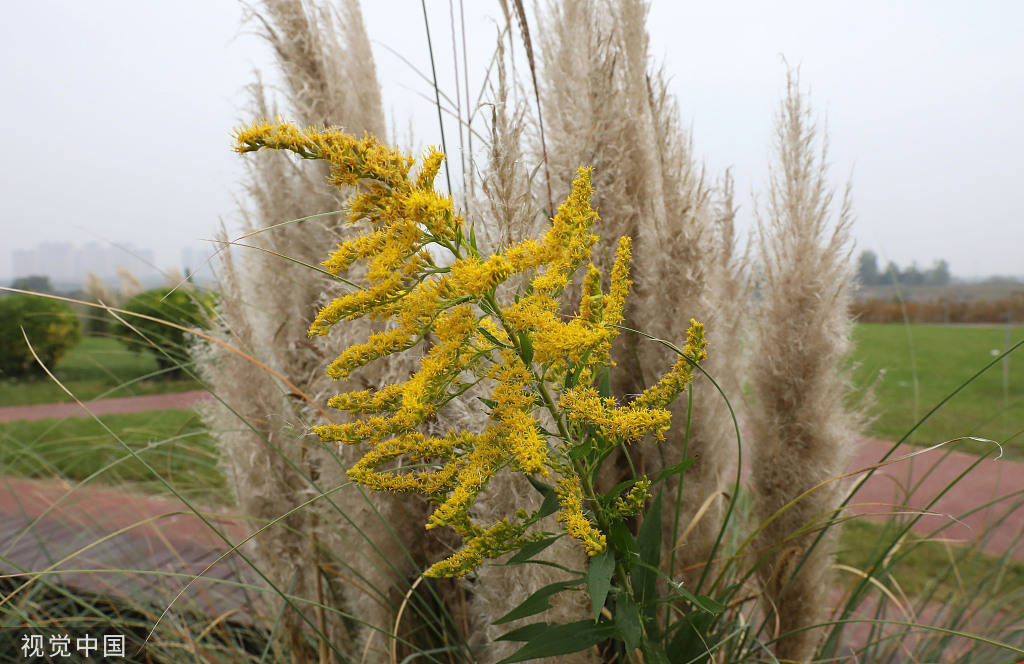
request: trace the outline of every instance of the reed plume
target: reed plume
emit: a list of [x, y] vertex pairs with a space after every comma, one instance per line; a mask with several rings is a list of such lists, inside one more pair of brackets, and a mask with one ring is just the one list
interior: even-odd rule
[[[754, 541], [759, 551], [767, 551], [759, 567], [770, 622], [777, 626], [777, 636], [820, 622], [827, 607], [822, 592], [832, 555], [835, 528], [812, 548], [822, 526], [840, 502], [840, 485], [832, 482], [779, 513], [789, 502], [821, 482], [842, 473], [859, 435], [859, 416], [846, 406], [848, 382], [843, 366], [849, 349], [852, 323], [847, 312], [852, 271], [849, 230], [852, 219], [848, 186], [837, 211], [833, 211], [834, 193], [827, 181], [827, 138], [817, 129], [795, 72], [787, 72], [786, 93], [776, 119], [775, 151], [765, 218], [759, 221], [760, 261], [763, 267], [762, 299], [752, 371], [756, 402], [753, 408], [752, 490], [757, 521], [767, 524]], [[782, 638], [775, 646], [778, 659], [803, 662], [812, 659], [821, 630], [803, 630]]]
[[[597, 207], [602, 217], [604, 238], [628, 235], [636, 238], [638, 261], [634, 278], [636, 295], [626, 314], [624, 325], [679, 344], [691, 315], [707, 323], [710, 349], [707, 371], [722, 381], [732, 397], [739, 382], [738, 328], [743, 322], [743, 262], [735, 258], [731, 216], [720, 218], [701, 166], [694, 159], [690, 133], [683, 125], [663, 71], [651, 69], [646, 22], [648, 5], [640, 0], [606, 0], [596, 3], [574, 0], [549, 4], [540, 25], [541, 89], [554, 189], [563, 189], [575, 163], [593, 164]], [[734, 428], [724, 401], [710, 383], [698, 376], [691, 388], [695, 405], [687, 436], [685, 398], [672, 407], [674, 427], [665, 443], [633, 458], [648, 471], [680, 461], [683, 455], [696, 457], [679, 495], [678, 482], [670, 483], [664, 513], [665, 553], [674, 548], [673, 566], [684, 570], [683, 581], [691, 588], [701, 577], [722, 525], [728, 476], [736, 451]], [[638, 395], [672, 356], [663, 346], [627, 333], [616, 356], [612, 390], [620, 396]], [[692, 522], [687, 539], [676, 548], [671, 534], [680, 534]], [[709, 501], [701, 519], [693, 522], [702, 505]], [[719, 297], [729, 291], [738, 297], [732, 301]], [[730, 331], [719, 334], [719, 325]]]
[[[338, 283], [284, 257], [315, 265], [322, 259], [326, 243], [342, 240], [348, 233], [339, 214], [347, 194], [324, 186], [327, 169], [319, 163], [298, 163], [283, 154], [266, 154], [248, 161], [247, 203], [242, 213], [247, 234], [310, 215], [323, 215], [246, 237], [241, 258], [226, 251], [220, 267], [220, 336], [264, 362], [320, 404], [338, 389], [322, 370], [344, 348], [367, 333], [367, 325], [353, 323], [328, 340], [307, 341], [306, 326]], [[420, 519], [407, 501], [400, 508], [386, 497], [370, 504], [360, 490], [347, 488], [293, 514], [279, 527], [254, 540], [255, 559], [271, 580], [292, 595], [316, 603], [303, 605], [306, 619], [286, 610], [282, 621], [295, 660], [304, 661], [310, 622], [341, 650], [366, 654], [368, 661], [385, 661], [390, 655], [391, 640], [374, 632], [390, 633], [394, 615], [416, 567], [403, 540]], [[225, 405], [208, 410], [206, 420], [217, 435], [228, 477], [241, 511], [259, 526], [327, 490], [346, 484], [345, 471], [357, 458], [319, 443], [307, 432], [320, 415], [257, 366], [212, 344], [201, 351], [203, 376]], [[277, 58], [287, 113], [306, 125], [336, 125], [355, 133], [383, 135], [384, 119], [372, 54], [357, 1], [347, 0], [337, 7], [312, 0], [269, 0], [251, 13]], [[352, 389], [375, 388], [402, 370], [397, 361], [347, 380]], [[251, 115], [257, 118], [275, 117], [277, 109], [260, 80], [251, 86]], [[316, 604], [334, 605], [360, 618], [347, 626], [336, 613], [316, 608]], [[320, 659], [328, 655], [325, 642], [320, 643]]]

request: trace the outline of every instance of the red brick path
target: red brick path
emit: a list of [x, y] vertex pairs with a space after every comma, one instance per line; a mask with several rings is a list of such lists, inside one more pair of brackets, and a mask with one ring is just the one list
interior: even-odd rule
[[90, 412], [73, 402], [0, 407], [0, 422], [19, 420], [32, 420], [53, 418], [86, 417], [91, 413], [97, 415], [132, 413], [152, 410], [189, 409], [199, 404], [213, 400], [212, 395], [203, 389], [184, 392], [102, 399], [85, 402]]

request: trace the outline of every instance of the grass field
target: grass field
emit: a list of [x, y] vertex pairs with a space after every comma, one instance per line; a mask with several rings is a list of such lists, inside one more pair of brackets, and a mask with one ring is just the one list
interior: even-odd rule
[[[874, 397], [873, 414], [878, 416], [869, 429], [871, 436], [897, 441], [922, 417], [945, 397], [991, 361], [1007, 347], [1005, 327], [877, 324], [858, 324], [853, 332], [856, 345], [854, 381], [862, 389], [873, 385]], [[914, 444], [928, 445], [966, 435], [988, 438], [1005, 445], [1008, 456], [1024, 459], [1024, 351], [1023, 347], [989, 369], [933, 414], [908, 440]], [[991, 449], [990, 444], [968, 442], [957, 449], [976, 452]], [[1010, 329], [1010, 346], [1024, 338], [1024, 325]]]
[[[997, 558], [973, 549], [967, 550], [955, 544], [948, 545], [939, 541], [929, 541], [912, 535], [907, 537], [893, 550], [892, 557], [897, 563], [891, 571], [892, 578], [902, 591], [911, 597], [929, 596], [933, 602], [949, 602], [958, 597], [970, 599], [970, 591], [983, 581], [982, 576], [995, 573], [1003, 575], [1005, 587], [1020, 588], [1024, 580], [1024, 564], [1007, 558]], [[862, 570], [866, 569], [872, 548], [880, 543], [889, 543], [892, 538], [886, 536], [886, 525], [870, 520], [861, 518], [847, 521], [843, 526], [837, 562]], [[1005, 598], [1009, 604], [1003, 609], [1024, 610], [1024, 598], [1017, 593]]]
[[225, 502], [225, 481], [216, 465], [217, 455], [212, 441], [195, 412], [188, 410], [165, 410], [106, 416], [100, 418], [138, 457], [134, 456], [96, 420], [87, 418], [56, 420], [19, 421], [0, 424], [0, 474], [34, 477], [59, 477], [73, 481], [87, 480], [105, 484], [130, 484], [145, 491], [166, 492], [166, 488], [138, 459], [143, 460], [185, 496], [202, 504]]
[[[58, 363], [54, 373], [80, 399], [91, 399], [99, 397], [117, 397], [183, 391], [200, 387], [194, 380], [179, 377], [168, 379], [160, 375], [156, 360], [149, 351], [138, 352], [130, 350], [117, 340], [103, 337], [84, 337], [79, 345]], [[0, 379], [0, 406], [10, 406], [69, 401], [70, 397], [49, 377], [44, 375], [20, 380]]]

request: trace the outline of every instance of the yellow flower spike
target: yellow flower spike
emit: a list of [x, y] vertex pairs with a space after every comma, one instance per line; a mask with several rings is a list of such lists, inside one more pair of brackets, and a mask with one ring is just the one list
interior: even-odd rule
[[[413, 432], [381, 443], [363, 457], [348, 473], [350, 478], [375, 490], [397, 492], [414, 492], [431, 495], [447, 490], [464, 463], [459, 458], [460, 449], [472, 448], [476, 438], [475, 434], [450, 432], [443, 438], [427, 438], [422, 434]], [[439, 468], [404, 472], [382, 471], [378, 470], [381, 465], [401, 457], [410, 462], [426, 462], [432, 459], [447, 461]], [[435, 468], [438, 464], [429, 464], [429, 468]]]
[[579, 310], [579, 317], [589, 323], [600, 322], [604, 303], [603, 293], [601, 289], [601, 272], [591, 263], [583, 283], [581, 300]]
[[368, 234], [362, 234], [342, 242], [329, 258], [321, 263], [328, 272], [336, 275], [342, 273], [350, 267], [356, 260], [374, 255], [383, 248], [385, 237], [383, 232], [380, 231]]
[[378, 390], [367, 390], [336, 395], [328, 400], [328, 406], [337, 409], [346, 411], [355, 414], [365, 413], [370, 414], [397, 410], [405, 387], [400, 384], [390, 384]]
[[563, 524], [567, 533], [582, 543], [586, 552], [590, 557], [606, 550], [606, 538], [586, 516], [583, 512], [583, 498], [578, 477], [571, 476], [559, 479], [554, 489], [559, 501], [558, 522]]
[[649, 433], [662, 440], [669, 426], [671, 417], [668, 411], [659, 407], [649, 407], [632, 403], [626, 407], [618, 406], [614, 399], [600, 397], [594, 388], [582, 383], [564, 392], [558, 405], [571, 421], [596, 425], [607, 438], [625, 442], [637, 442]]
[[416, 179], [415, 185], [417, 189], [431, 189], [441, 167], [446, 155], [435, 147], [429, 147], [423, 159], [421, 167]]
[[490, 374], [498, 383], [492, 394], [495, 405], [493, 415], [499, 422], [499, 436], [506, 444], [519, 470], [526, 473], [548, 474], [546, 467], [548, 460], [545, 439], [538, 433], [539, 422], [531, 413], [533, 406], [533, 395], [528, 390], [533, 378], [517, 354], [506, 351], [502, 362]]
[[591, 168], [580, 168], [572, 185], [572, 191], [565, 202], [561, 204], [552, 222], [552, 227], [544, 236], [544, 241], [551, 255], [544, 272], [533, 279], [532, 284], [534, 290], [555, 295], [565, 288], [571, 275], [583, 261], [588, 258], [598, 238], [590, 232], [593, 225], [599, 221], [597, 214], [590, 205], [590, 199], [592, 195], [591, 176]]
[[[352, 370], [365, 365], [374, 360], [411, 347], [413, 340], [413, 336], [403, 328], [398, 328], [372, 334], [365, 343], [354, 345], [348, 348], [333, 362], [327, 367], [327, 374], [334, 379], [342, 379], [347, 377]], [[325, 328], [317, 334], [326, 334], [327, 329]]]
[[693, 379], [693, 363], [701, 361], [707, 356], [703, 324], [691, 318], [687, 336], [687, 341], [683, 349], [683, 356], [680, 356], [670, 371], [665, 374], [658, 383], [646, 389], [632, 404], [639, 406], [661, 408], [669, 404]]
[[652, 484], [651, 480], [647, 477], [643, 477], [636, 482], [630, 489], [626, 496], [616, 498], [616, 510], [621, 517], [627, 517], [638, 514], [642, 511], [644, 502], [649, 496], [649, 491]]
[[511, 271], [510, 267], [503, 256], [498, 255], [489, 257], [485, 262], [475, 258], [469, 258], [455, 262], [451, 267], [451, 285], [454, 290], [461, 295], [480, 296], [485, 294], [490, 290], [507, 279]]
[[631, 256], [631, 238], [623, 235], [618, 242], [615, 261], [612, 268], [610, 291], [605, 303], [604, 324], [609, 325], [618, 325], [622, 323], [625, 300], [632, 283], [629, 279], [629, 275]]
[[463, 547], [450, 557], [435, 564], [423, 574], [427, 577], [461, 577], [477, 568], [484, 559], [494, 558], [520, 547], [532, 538], [523, 538], [524, 528], [518, 521], [503, 520], [483, 530], [477, 535], [467, 540]]
[[407, 195], [404, 202], [404, 214], [421, 222], [435, 235], [445, 238], [454, 238], [456, 232], [462, 225], [463, 221], [462, 217], [455, 214], [451, 198], [437, 193], [431, 190], [414, 190]]
[[445, 499], [428, 518], [427, 529], [431, 529], [439, 526], [450, 525], [465, 515], [476, 496], [484, 489], [504, 458], [504, 454], [498, 440], [498, 428], [490, 426], [477, 439], [473, 450], [463, 457], [465, 465], [457, 474], [454, 487]]

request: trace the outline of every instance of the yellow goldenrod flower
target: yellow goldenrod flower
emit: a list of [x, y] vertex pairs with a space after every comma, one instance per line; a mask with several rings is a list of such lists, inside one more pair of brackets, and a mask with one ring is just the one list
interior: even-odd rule
[[643, 477], [636, 482], [630, 489], [626, 496], [616, 498], [616, 510], [620, 516], [626, 517], [641, 513], [644, 501], [649, 497], [649, 491], [652, 484], [651, 480], [647, 477]]
[[658, 408], [666, 406], [693, 380], [693, 364], [707, 357], [703, 323], [691, 319], [683, 352], [670, 371], [663, 376], [660, 381], [643, 392], [633, 403], [633, 405]]
[[[631, 240], [621, 237], [605, 295], [600, 270], [589, 264], [577, 314], [562, 311], [561, 295], [578, 267], [589, 263], [596, 239], [590, 168], [579, 169], [569, 194], [542, 235], [522, 239], [488, 257], [480, 255], [450, 197], [432, 188], [445, 156], [431, 147], [414, 174], [415, 159], [368, 136], [358, 138], [330, 128], [298, 128], [288, 123], [260, 121], [236, 131], [235, 149], [242, 153], [268, 149], [288, 150], [304, 158], [326, 160], [333, 186], [349, 188], [348, 223], [362, 225], [364, 233], [343, 240], [323, 263], [326, 270], [340, 276], [358, 263], [357, 286], [323, 307], [309, 328], [310, 335], [324, 335], [336, 324], [361, 318], [383, 322], [365, 341], [346, 348], [326, 371], [339, 381], [374, 360], [423, 345], [417, 370], [401, 383], [336, 395], [328, 404], [353, 416], [347, 421], [313, 428], [323, 441], [369, 445], [365, 454], [348, 472], [353, 481], [379, 491], [425, 494], [434, 506], [425, 528], [452, 527], [465, 541], [461, 550], [427, 570], [427, 576], [460, 576], [472, 571], [485, 559], [505, 554], [545, 534], [534, 529], [541, 514], [524, 512], [488, 525], [473, 521], [474, 502], [498, 471], [557, 476], [558, 522], [593, 555], [606, 549], [606, 538], [586, 514], [578, 457], [571, 456], [585, 433], [597, 431], [600, 445], [636, 442], [648, 434], [661, 438], [670, 424], [666, 406], [691, 379], [690, 363], [678, 364], [657, 384], [628, 406], [600, 396], [591, 384], [610, 364], [610, 347], [620, 325], [630, 282]], [[490, 386], [489, 419], [482, 432], [452, 431], [442, 437], [429, 437], [418, 430], [452, 399], [476, 385]], [[642, 479], [615, 501], [613, 516], [637, 513], [647, 496], [651, 481]], [[695, 362], [704, 357], [703, 328], [693, 322], [684, 355]], [[525, 292], [498, 292], [516, 274], [525, 274]], [[545, 408], [558, 433], [543, 430], [536, 411]], [[437, 262], [438, 251], [450, 254]]]
[[557, 520], [564, 525], [566, 532], [572, 537], [582, 542], [588, 555], [592, 556], [602, 552], [606, 549], [606, 537], [591, 522], [583, 512], [583, 498], [578, 477], [563, 477], [558, 482], [555, 490], [559, 500], [560, 508], [558, 512]]
[[450, 557], [435, 564], [423, 574], [428, 577], [456, 577], [463, 576], [478, 567], [484, 559], [493, 558], [519, 547], [534, 538], [523, 537], [524, 528], [519, 522], [503, 519], [497, 523], [481, 531], [467, 540], [463, 547]]
[[670, 413], [665, 409], [648, 407], [634, 403], [624, 407], [618, 405], [613, 398], [601, 398], [593, 387], [586, 385], [579, 385], [564, 392], [559, 405], [569, 419], [574, 422], [591, 424], [599, 428], [602, 434], [608, 439], [625, 442], [637, 442], [650, 432], [658, 439], [663, 439], [670, 423]]
[[609, 325], [619, 325], [622, 321], [626, 296], [632, 283], [629, 279], [629, 275], [631, 256], [631, 238], [624, 236], [618, 242], [615, 261], [612, 269], [610, 291], [605, 302], [604, 324]]
[[601, 273], [594, 265], [590, 263], [583, 285], [579, 313], [581, 319], [589, 323], [595, 323], [601, 320], [604, 304], [604, 299], [601, 287]]

